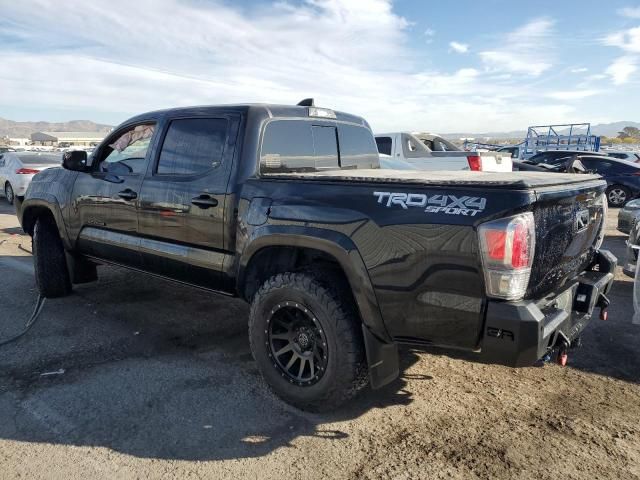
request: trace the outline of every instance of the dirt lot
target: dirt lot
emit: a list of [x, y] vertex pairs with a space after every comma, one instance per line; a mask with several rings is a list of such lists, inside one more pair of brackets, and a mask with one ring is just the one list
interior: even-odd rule
[[[537, 478], [640, 478], [640, 325], [632, 325], [632, 282], [620, 273], [616, 279], [608, 322], [594, 321], [585, 333], [583, 348], [573, 351], [566, 369], [553, 364], [521, 369], [476, 364], [432, 352], [402, 351], [402, 378], [381, 391], [367, 391], [343, 410], [327, 415], [305, 414], [287, 406], [267, 392], [252, 361], [246, 336], [247, 308], [243, 303], [122, 270], [102, 267], [99, 282], [77, 287], [72, 297], [46, 302], [41, 321], [22, 341], [0, 348], [0, 465], [2, 478], [305, 478]], [[28, 237], [21, 235], [11, 209], [0, 199], [0, 338], [16, 331], [32, 309], [36, 298]], [[625, 238], [613, 229], [617, 212], [612, 210], [606, 245], [621, 257]]]

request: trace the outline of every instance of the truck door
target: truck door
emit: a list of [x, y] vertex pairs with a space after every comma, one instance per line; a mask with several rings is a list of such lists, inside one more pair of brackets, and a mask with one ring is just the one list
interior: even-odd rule
[[77, 241], [77, 248], [84, 253], [135, 268], [140, 266], [137, 211], [140, 187], [146, 171], [152, 144], [155, 138], [156, 123], [151, 122], [125, 126], [108, 137], [96, 151], [91, 161], [93, 168], [91, 172], [79, 173], [73, 187], [69, 220], [70, 232]]
[[225, 242], [225, 204], [240, 117], [236, 115], [221, 115], [215, 117], [196, 116], [167, 119], [164, 130], [154, 161], [148, 171], [141, 188], [139, 211], [139, 227], [143, 268], [148, 271], [207, 288], [221, 289], [223, 263], [228, 254]]

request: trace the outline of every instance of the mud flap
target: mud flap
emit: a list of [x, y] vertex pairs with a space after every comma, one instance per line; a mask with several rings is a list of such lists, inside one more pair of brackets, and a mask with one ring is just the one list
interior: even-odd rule
[[97, 281], [97, 269], [96, 264], [84, 259], [79, 258], [65, 250], [65, 254], [67, 266], [72, 284], [79, 284]]
[[373, 389], [380, 388], [396, 379], [399, 374], [399, 357], [396, 343], [387, 343], [380, 340], [364, 325], [362, 325], [363, 335], [364, 339], [370, 379], [370, 384]]

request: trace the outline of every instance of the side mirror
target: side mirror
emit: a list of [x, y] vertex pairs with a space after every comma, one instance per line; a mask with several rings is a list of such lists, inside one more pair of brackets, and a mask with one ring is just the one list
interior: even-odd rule
[[79, 150], [77, 151], [70, 151], [64, 152], [63, 156], [62, 163], [63, 168], [73, 171], [83, 172], [87, 170], [87, 161], [88, 157], [86, 151]]

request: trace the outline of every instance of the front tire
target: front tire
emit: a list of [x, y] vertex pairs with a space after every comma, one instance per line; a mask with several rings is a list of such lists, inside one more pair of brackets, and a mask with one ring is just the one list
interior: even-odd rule
[[251, 304], [249, 327], [251, 349], [259, 370], [269, 386], [283, 400], [303, 410], [320, 411], [332, 409], [353, 397], [367, 382], [367, 369], [360, 320], [350, 299], [341, 296], [329, 286], [340, 282], [323, 282], [313, 273], [282, 273], [274, 276], [267, 280], [257, 292]]
[[15, 197], [15, 195], [13, 189], [10, 183], [6, 182], [4, 189], [5, 197], [9, 205], [13, 205]]
[[617, 208], [625, 205], [629, 201], [631, 197], [631, 193], [629, 189], [621, 185], [613, 185], [608, 188], [606, 192], [609, 206]]
[[71, 283], [63, 245], [54, 221], [45, 217], [37, 218], [34, 229], [33, 240], [33, 250], [36, 284], [41, 295], [46, 298], [53, 298], [67, 296], [71, 291]]

